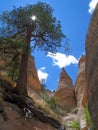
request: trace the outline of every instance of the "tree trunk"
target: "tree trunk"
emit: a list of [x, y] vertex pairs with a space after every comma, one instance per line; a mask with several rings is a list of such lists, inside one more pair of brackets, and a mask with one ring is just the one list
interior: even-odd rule
[[23, 94], [21, 95], [27, 95], [27, 67], [28, 55], [27, 54], [23, 54], [22, 57], [19, 69], [19, 73], [17, 87], [16, 86], [16, 91], [19, 95]]
[[20, 65], [19, 70], [18, 82], [16, 88], [16, 92], [17, 94], [26, 96], [27, 94], [27, 72], [28, 62], [28, 58], [30, 51], [30, 43], [32, 32], [30, 29], [29, 32], [28, 31], [27, 36], [24, 43], [26, 46], [24, 52], [23, 52]]

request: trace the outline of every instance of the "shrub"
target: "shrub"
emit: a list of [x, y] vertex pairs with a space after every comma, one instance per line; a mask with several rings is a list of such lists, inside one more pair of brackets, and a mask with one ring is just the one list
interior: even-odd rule
[[86, 106], [84, 110], [84, 118], [86, 119], [88, 126], [90, 129], [91, 130], [96, 130], [91, 118], [89, 113], [88, 106]]
[[80, 126], [78, 121], [75, 120], [73, 121], [67, 126], [73, 129], [74, 130], [79, 130]]
[[50, 108], [54, 110], [55, 108], [56, 110], [56, 101], [54, 97], [50, 97], [46, 95], [43, 95], [43, 98], [49, 106]]
[[42, 97], [49, 107], [51, 109], [56, 113], [59, 115], [64, 116], [66, 115], [66, 112], [61, 109], [58, 104], [54, 96], [50, 96], [43, 90], [41, 93], [41, 95]]

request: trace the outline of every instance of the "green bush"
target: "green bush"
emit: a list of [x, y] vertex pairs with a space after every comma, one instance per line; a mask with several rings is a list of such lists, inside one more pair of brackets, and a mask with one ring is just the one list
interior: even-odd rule
[[50, 108], [54, 110], [55, 108], [56, 110], [56, 101], [54, 97], [51, 97], [44, 95], [43, 98], [49, 106]]
[[67, 126], [73, 129], [74, 130], [79, 130], [80, 126], [78, 121], [75, 120], [73, 121]]
[[88, 126], [90, 129], [91, 130], [96, 130], [91, 118], [89, 113], [88, 106], [86, 106], [84, 110], [84, 118], [86, 119]]
[[59, 115], [64, 116], [66, 115], [66, 112], [61, 109], [58, 104], [54, 96], [50, 96], [43, 90], [41, 93], [41, 95], [44, 100], [50, 108], [51, 109], [56, 113]]
[[41, 89], [42, 91], [46, 89], [46, 84], [45, 83], [41, 83]]
[[62, 116], [66, 116], [66, 112], [59, 107], [57, 105], [56, 109], [56, 113]]
[[20, 61], [19, 56], [16, 56], [14, 60], [10, 65], [8, 71], [7, 70], [8, 76], [10, 76], [11, 77], [13, 81], [17, 82], [18, 78], [19, 64], [19, 59]]

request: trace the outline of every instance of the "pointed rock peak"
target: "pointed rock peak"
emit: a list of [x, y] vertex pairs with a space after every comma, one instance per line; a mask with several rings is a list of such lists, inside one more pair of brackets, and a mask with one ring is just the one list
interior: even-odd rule
[[57, 91], [60, 89], [65, 88], [69, 88], [73, 86], [72, 84], [72, 80], [67, 73], [63, 67], [62, 70], [60, 74], [59, 83], [58, 84]]
[[80, 68], [80, 66], [83, 62], [84, 64], [86, 60], [86, 56], [84, 55], [82, 55], [79, 61], [78, 65]]
[[64, 68], [63, 66], [61, 73], [60, 74], [60, 80], [64, 80], [63, 79], [69, 82], [69, 81], [72, 82], [72, 80], [67, 73]]
[[56, 99], [59, 104], [61, 109], [65, 111], [69, 111], [73, 109], [74, 108], [76, 104], [75, 100], [75, 96], [74, 89], [71, 78], [69, 76], [63, 67], [62, 70], [60, 74], [60, 77], [57, 90], [56, 90], [55, 94], [54, 94]]
[[41, 89], [41, 86], [38, 76], [35, 63], [34, 57], [30, 56], [29, 55], [28, 62], [28, 68], [27, 77], [28, 75], [27, 79], [28, 83], [27, 81], [28, 88], [32, 88], [38, 91], [42, 90]]

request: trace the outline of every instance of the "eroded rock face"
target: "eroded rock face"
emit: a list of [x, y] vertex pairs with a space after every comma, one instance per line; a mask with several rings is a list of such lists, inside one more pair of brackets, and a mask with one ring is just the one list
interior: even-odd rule
[[81, 130], [84, 130], [85, 127], [85, 130], [88, 130], [87, 125], [87, 123], [85, 119], [84, 118], [84, 110], [87, 104], [88, 104], [87, 97], [88, 92], [87, 91], [87, 84], [85, 70], [85, 63], [86, 57], [84, 56], [82, 56], [79, 61], [79, 66], [78, 64], [79, 68], [76, 84], [75, 87], [75, 91], [77, 103], [78, 111], [77, 116], [80, 123]]
[[78, 74], [75, 86], [75, 91], [77, 102], [77, 107], [78, 107], [82, 105], [84, 108], [88, 103], [88, 99], [87, 95], [88, 97], [87, 83], [86, 78], [85, 67], [86, 57], [84, 56], [82, 56], [79, 61], [79, 66], [78, 64], [79, 67]]
[[28, 79], [28, 87], [30, 87], [34, 89], [39, 91], [40, 89], [41, 91], [41, 86], [38, 76], [35, 65], [34, 60], [35, 59], [31, 56], [29, 56], [28, 67], [28, 74], [27, 79], [28, 77], [27, 81]]
[[57, 129], [53, 127], [47, 123], [44, 123], [38, 120], [39, 119], [30, 118], [26, 118], [26, 116], [21, 114], [21, 112], [19, 108], [17, 106], [7, 102], [3, 102], [3, 108], [4, 112], [2, 112], [4, 113], [0, 112], [0, 130], [55, 130]]
[[55, 95], [56, 99], [59, 103], [60, 107], [64, 110], [70, 111], [71, 109], [75, 107], [76, 104], [75, 99], [74, 87], [73, 87], [71, 78], [70, 78], [64, 69], [63, 67], [61, 74], [60, 73], [60, 77], [57, 90], [54, 95]]
[[86, 57], [87, 55], [86, 62], [86, 71], [87, 77], [88, 93], [88, 101], [90, 113], [94, 123], [96, 127], [97, 130], [98, 128], [98, 3], [93, 14], [91, 18], [91, 19], [87, 35], [86, 40]]
[[[60, 128], [63, 127], [64, 129], [64, 127], [61, 122], [61, 118], [50, 110], [49, 106], [48, 105], [46, 109], [43, 108], [46, 106], [44, 100], [43, 103], [40, 94], [38, 97], [35, 92], [35, 96], [33, 93], [33, 98], [38, 98], [34, 100], [33, 101], [31, 96], [31, 98], [27, 97], [20, 96], [15, 94], [16, 93], [12, 93], [12, 87], [10, 83], [4, 80], [0, 80], [0, 130], [35, 130], [47, 130], [45, 129], [54, 130], [65, 130]], [[39, 99], [39, 102], [42, 102], [43, 104], [44, 105], [42, 108], [41, 103], [39, 104], [37, 100]], [[47, 108], [47, 112], [46, 110]], [[37, 93], [38, 95], [38, 92]]]
[[[34, 58], [31, 56], [29, 56], [28, 62], [28, 66], [27, 81], [27, 86], [32, 88], [38, 91], [41, 90], [41, 85], [38, 77], [37, 70], [36, 70]], [[11, 58], [9, 61], [5, 59], [1, 57], [0, 58], [0, 67], [3, 67], [8, 65], [8, 64], [10, 60], [11, 62]], [[8, 76], [8, 75], [7, 71], [8, 67], [6, 68], [1, 70], [0, 73], [0, 77]]]

